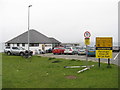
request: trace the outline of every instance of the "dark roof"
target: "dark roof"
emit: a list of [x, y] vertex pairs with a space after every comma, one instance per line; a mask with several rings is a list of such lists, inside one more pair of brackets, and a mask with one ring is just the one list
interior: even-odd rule
[[[31, 29], [30, 31], [29, 29], [29, 37], [30, 35], [29, 43], [37, 43], [46, 44], [50, 44], [55, 43], [50, 40], [52, 39], [50, 39], [46, 36], [39, 32], [33, 29]], [[5, 43], [28, 43], [28, 31], [26, 32], [25, 32], [22, 34], [12, 39]]]
[[54, 38], [49, 37], [49, 39], [50, 39], [52, 43], [62, 43], [60, 42]]

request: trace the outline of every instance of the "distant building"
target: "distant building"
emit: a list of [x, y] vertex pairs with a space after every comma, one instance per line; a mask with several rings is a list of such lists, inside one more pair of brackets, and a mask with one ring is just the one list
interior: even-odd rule
[[62, 46], [80, 46], [80, 43], [61, 43]]
[[55, 47], [60, 45], [61, 43], [57, 40], [55, 38], [49, 37], [49, 39], [50, 39], [52, 43], [52, 47]]
[[[46, 50], [50, 48], [52, 49], [54, 47], [58, 45], [60, 45], [61, 42], [60, 42], [54, 38], [50, 38], [33, 29], [31, 29], [30, 31], [29, 29], [29, 44], [30, 42], [29, 47], [31, 51], [32, 49], [32, 51], [41, 49], [42, 50]], [[6, 46], [17, 46], [22, 47], [26, 49], [28, 49], [28, 31], [26, 32], [25, 32], [22, 34], [10, 40], [5, 43]]]

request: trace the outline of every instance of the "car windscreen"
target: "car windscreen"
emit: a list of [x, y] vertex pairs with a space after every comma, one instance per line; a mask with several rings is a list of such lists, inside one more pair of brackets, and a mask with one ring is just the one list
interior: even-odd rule
[[6, 47], [6, 49], [10, 49], [10, 47]]
[[73, 47], [73, 49], [78, 49], [75, 47]]
[[92, 47], [88, 50], [96, 50], [94, 49], [96, 48]]
[[58, 49], [66, 49], [62, 47], [60, 48]]
[[25, 50], [24, 48], [20, 47], [20, 49]]
[[63, 48], [53, 48], [56, 49], [65, 49]]
[[64, 49], [72, 49], [68, 47], [66, 48]]
[[85, 49], [82, 47], [78, 48], [81, 49]]
[[17, 47], [12, 47], [12, 49], [20, 49]]
[[80, 47], [76, 47], [76, 49], [80, 49]]
[[55, 48], [53, 49], [57, 49], [59, 48]]

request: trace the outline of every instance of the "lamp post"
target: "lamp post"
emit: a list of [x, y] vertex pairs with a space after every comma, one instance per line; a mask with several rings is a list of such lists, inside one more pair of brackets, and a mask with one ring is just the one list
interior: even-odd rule
[[32, 7], [32, 5], [29, 5], [28, 8], [28, 53], [29, 51], [29, 32], [30, 22], [29, 18], [30, 20], [30, 7]]

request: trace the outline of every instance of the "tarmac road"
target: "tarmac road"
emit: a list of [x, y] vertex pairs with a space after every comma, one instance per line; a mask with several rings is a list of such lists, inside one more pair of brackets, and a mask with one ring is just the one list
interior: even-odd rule
[[[49, 57], [61, 58], [70, 59], [84, 60], [86, 60], [86, 55], [55, 55], [51, 53], [47, 53], [49, 54], [40, 54], [40, 56]], [[119, 55], [120, 52], [113, 52], [113, 57], [114, 58], [110, 59], [110, 63], [115, 64], [120, 66], [120, 60], [118, 63], [118, 61], [120, 58], [120, 53]], [[98, 59], [94, 57], [88, 57], [88, 61], [93, 61], [98, 62]], [[106, 59], [100, 59], [101, 62], [107, 63], [109, 61]]]

